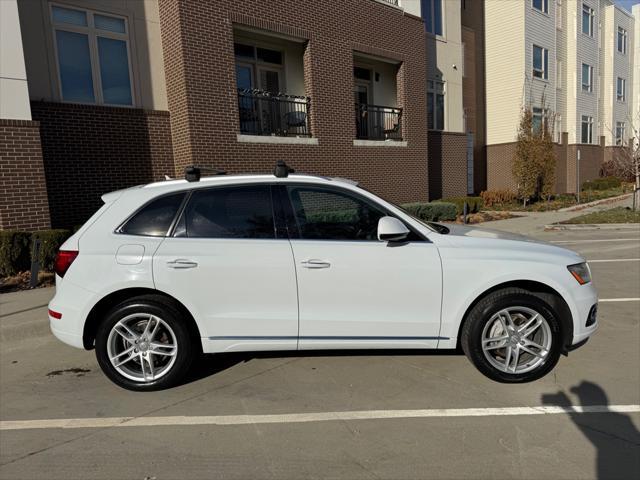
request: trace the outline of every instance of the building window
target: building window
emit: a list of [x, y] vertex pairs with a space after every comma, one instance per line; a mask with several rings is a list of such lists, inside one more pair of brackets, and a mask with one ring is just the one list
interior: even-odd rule
[[422, 15], [425, 22], [426, 31], [432, 34], [442, 36], [443, 34], [443, 19], [442, 0], [421, 0], [421, 5]]
[[593, 88], [593, 67], [587, 64], [583, 63], [582, 66], [582, 90], [586, 92], [592, 92]]
[[625, 122], [616, 122], [615, 137], [615, 141], [616, 145], [620, 146], [624, 145], [626, 136], [626, 126]]
[[129, 34], [127, 20], [123, 17], [52, 5], [51, 12], [61, 95], [63, 101], [115, 105], [133, 105], [132, 82], [129, 47]]
[[617, 79], [616, 94], [617, 101], [624, 102], [626, 101], [626, 80], [622, 78], [618, 77]]
[[539, 107], [533, 107], [532, 112], [532, 131], [537, 134], [542, 131], [543, 123], [545, 121], [544, 116], [544, 112], [543, 108]]
[[539, 11], [544, 13], [548, 13], [548, 0], [532, 0], [531, 3], [533, 8]]
[[581, 132], [581, 143], [585, 144], [589, 144], [593, 143], [593, 117], [589, 116], [582, 115]]
[[444, 130], [445, 110], [445, 105], [444, 98], [445, 92], [445, 82], [428, 80], [427, 84], [428, 88], [427, 98], [428, 120], [428, 128], [434, 130]]
[[617, 32], [617, 51], [622, 54], [626, 55], [627, 49], [627, 32], [624, 28], [620, 27], [618, 27]]
[[593, 38], [594, 26], [594, 10], [586, 4], [582, 4], [582, 33], [587, 35]]
[[537, 45], [533, 45], [533, 77], [546, 80], [548, 79], [548, 50]]

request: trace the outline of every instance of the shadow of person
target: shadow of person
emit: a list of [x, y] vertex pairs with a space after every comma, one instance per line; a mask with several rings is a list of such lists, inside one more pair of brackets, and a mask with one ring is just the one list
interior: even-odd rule
[[[563, 391], [555, 394], [546, 394], [542, 396], [542, 404], [564, 407], [568, 409], [570, 417], [574, 423], [597, 450], [596, 471], [599, 480], [640, 478], [640, 433], [628, 415], [614, 412], [590, 413], [585, 414], [571, 409], [572, 405], [568, 396]], [[607, 395], [600, 386], [584, 380], [582, 383], [571, 388], [570, 392], [577, 396], [582, 406], [609, 406]]]

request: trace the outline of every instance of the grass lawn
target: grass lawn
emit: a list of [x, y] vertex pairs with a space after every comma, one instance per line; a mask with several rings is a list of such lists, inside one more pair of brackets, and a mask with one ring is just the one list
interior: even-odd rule
[[560, 223], [569, 224], [592, 224], [615, 223], [640, 223], [640, 211], [632, 211], [631, 209], [623, 207], [617, 207], [612, 209], [599, 212], [594, 212], [570, 219]]
[[[541, 200], [528, 204], [526, 209], [521, 202], [511, 202], [482, 208], [485, 210], [506, 211], [527, 211], [531, 212], [540, 211], [550, 211], [577, 205], [577, 197], [572, 194], [562, 194], [553, 196], [551, 201]], [[597, 200], [618, 196], [628, 192], [621, 187], [604, 190], [583, 191], [581, 194], [581, 203], [586, 203]]]

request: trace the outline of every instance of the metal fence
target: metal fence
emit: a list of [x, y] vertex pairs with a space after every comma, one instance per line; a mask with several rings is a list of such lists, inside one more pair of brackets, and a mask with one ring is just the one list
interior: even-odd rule
[[310, 136], [309, 123], [310, 99], [306, 97], [272, 93], [260, 90], [250, 90], [238, 89], [238, 102], [240, 126], [240, 130], [243, 134], [275, 136]]
[[356, 103], [355, 108], [356, 132], [356, 138], [360, 139], [379, 140], [402, 140], [402, 127], [401, 123], [402, 115], [402, 109], [391, 107]]

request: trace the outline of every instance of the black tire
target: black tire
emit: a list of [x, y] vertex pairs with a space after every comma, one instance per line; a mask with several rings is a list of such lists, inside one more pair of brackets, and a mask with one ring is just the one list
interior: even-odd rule
[[[481, 373], [493, 380], [503, 383], [524, 383], [534, 381], [544, 376], [552, 370], [558, 362], [562, 347], [562, 337], [561, 326], [558, 314], [546, 299], [548, 299], [548, 294], [539, 294], [518, 288], [506, 288], [492, 292], [482, 299], [469, 311], [462, 328], [460, 340], [462, 348], [465, 354]], [[515, 306], [529, 308], [538, 312], [543, 316], [550, 328], [552, 342], [545, 361], [534, 369], [524, 373], [507, 373], [498, 369], [487, 360], [482, 348], [482, 332], [494, 314], [506, 308]]]
[[[163, 297], [155, 295], [144, 295], [127, 300], [114, 307], [105, 317], [98, 327], [96, 334], [95, 344], [96, 358], [102, 370], [109, 379], [119, 386], [128, 390], [137, 391], [153, 391], [169, 388], [179, 383], [185, 378], [198, 351], [193, 337], [190, 332], [183, 316], [173, 302]], [[135, 313], [149, 313], [162, 319], [171, 329], [175, 337], [177, 348], [177, 354], [172, 366], [159, 378], [151, 381], [143, 382], [132, 380], [120, 373], [114, 366], [109, 358], [107, 345], [110, 333], [115, 324], [124, 318]]]

